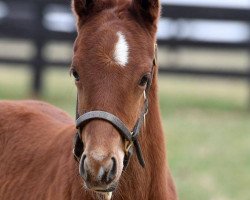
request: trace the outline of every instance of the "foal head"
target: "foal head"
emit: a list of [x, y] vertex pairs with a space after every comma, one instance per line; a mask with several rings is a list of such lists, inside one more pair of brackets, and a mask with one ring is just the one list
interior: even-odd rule
[[[74, 0], [72, 4], [75, 13], [77, 17], [78, 36], [75, 42], [73, 59], [71, 71], [75, 78], [78, 94], [78, 113], [81, 115], [86, 112], [96, 110], [105, 111], [113, 114], [123, 121], [130, 130], [133, 128], [140, 114], [144, 100], [144, 95], [147, 85], [152, 78], [151, 73], [153, 63], [156, 25], [159, 14], [159, 4], [158, 0], [134, 0], [130, 1], [120, 0]], [[115, 127], [110, 123], [104, 120], [95, 119], [88, 122], [81, 130], [81, 139], [84, 145], [81, 163], [83, 171], [82, 175], [87, 188], [96, 191], [104, 192], [113, 190], [117, 184], [124, 168], [125, 142]]]

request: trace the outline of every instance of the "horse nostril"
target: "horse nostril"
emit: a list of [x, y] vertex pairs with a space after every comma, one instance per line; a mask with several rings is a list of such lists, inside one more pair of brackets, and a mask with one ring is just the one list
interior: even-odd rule
[[100, 161], [92, 159], [84, 154], [83, 154], [80, 160], [79, 167], [80, 174], [83, 179], [84, 179], [85, 183], [91, 187], [91, 186], [95, 186], [99, 184], [101, 185], [104, 184], [106, 185], [111, 183], [115, 178], [117, 173], [117, 162], [115, 158], [113, 157]]
[[86, 161], [86, 155], [84, 155], [86, 154], [82, 155], [79, 166], [80, 175], [82, 176], [85, 181], [87, 181], [88, 177], [87, 173], [86, 164], [85, 159]]
[[111, 161], [112, 161], [110, 169], [108, 172], [106, 179], [107, 184], [108, 183], [112, 182], [115, 178], [117, 171], [117, 163], [115, 158], [113, 157], [112, 156]]

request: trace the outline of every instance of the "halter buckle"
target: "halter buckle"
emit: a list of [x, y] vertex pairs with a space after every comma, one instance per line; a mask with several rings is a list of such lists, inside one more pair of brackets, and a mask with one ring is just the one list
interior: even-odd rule
[[[133, 143], [132, 139], [131, 141], [129, 140], [125, 140], [125, 143], [124, 148], [125, 146], [124, 151], [126, 156], [128, 156], [130, 148], [132, 147]], [[133, 135], [133, 132], [131, 132], [131, 135]]]

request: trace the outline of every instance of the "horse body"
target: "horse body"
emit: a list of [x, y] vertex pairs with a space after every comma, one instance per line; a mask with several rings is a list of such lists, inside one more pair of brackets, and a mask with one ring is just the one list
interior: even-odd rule
[[52, 106], [39, 102], [26, 101], [14, 102], [4, 101], [0, 103], [0, 145], [1, 149], [0, 154], [0, 199], [70, 199], [72, 191], [70, 186], [77, 185], [80, 192], [81, 186], [80, 182], [77, 182], [78, 177], [78, 173], [75, 162], [71, 155], [72, 146], [71, 142], [74, 134], [74, 125], [72, 120], [67, 114]]
[[[124, 168], [127, 154], [126, 148], [138, 150], [135, 143], [127, 147], [126, 139], [121, 135], [121, 131], [108, 120], [101, 120], [96, 117], [78, 127], [78, 133], [75, 127], [74, 121], [64, 112], [50, 105], [35, 101], [6, 101], [0, 102], [0, 199], [7, 200], [35, 200], [90, 200], [103, 199], [108, 192], [113, 191], [112, 200], [176, 200], [177, 196], [167, 163], [165, 151], [166, 146], [161, 123], [157, 93], [157, 66], [154, 51], [157, 23], [160, 11], [160, 4], [158, 0], [134, 0], [130, 1], [114, 0], [72, 0], [72, 6], [77, 18], [77, 25], [78, 35], [74, 47], [74, 54], [71, 69], [77, 89], [77, 114], [83, 116], [94, 111], [105, 111], [107, 115], [111, 114], [123, 122], [129, 136], [134, 134], [133, 130], [139, 119], [143, 119], [142, 111], [146, 102], [149, 102], [148, 112], [143, 125], [139, 129], [141, 133], [136, 139], [140, 142], [146, 166], [142, 168], [137, 160], [138, 151], [131, 158], [126, 169]], [[75, 160], [72, 152], [73, 148], [77, 150], [80, 163]], [[74, 136], [76, 142], [72, 144]]]
[[[51, 105], [42, 102], [30, 101], [2, 101], [0, 104], [0, 176], [0, 199], [7, 200], [24, 200], [42, 199], [51, 200], [79, 200], [87, 200], [96, 199], [96, 194], [85, 190], [81, 182], [78, 171], [77, 163], [74, 159], [72, 153], [73, 144], [72, 139], [75, 133], [74, 121], [67, 114]], [[130, 199], [145, 199], [174, 200], [176, 196], [173, 181], [166, 165], [164, 139], [159, 118], [157, 102], [157, 97], [152, 95], [150, 109], [147, 118], [146, 126], [140, 140], [142, 141], [143, 151], [146, 161], [146, 169], [141, 168], [137, 162], [135, 157], [132, 158], [128, 167], [122, 176], [118, 187], [113, 196], [114, 200]]]

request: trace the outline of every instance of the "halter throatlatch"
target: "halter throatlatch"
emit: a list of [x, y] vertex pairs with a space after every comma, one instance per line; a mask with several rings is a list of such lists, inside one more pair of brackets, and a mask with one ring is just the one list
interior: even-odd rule
[[125, 147], [124, 168], [126, 168], [129, 162], [131, 156], [133, 152], [133, 147], [134, 147], [139, 162], [142, 167], [146, 165], [142, 153], [140, 145], [138, 139], [139, 134], [144, 121], [144, 118], [148, 111], [148, 100], [147, 96], [150, 88], [153, 76], [154, 69], [157, 62], [157, 56], [156, 58], [157, 50], [157, 45], [155, 45], [155, 55], [151, 72], [151, 81], [148, 82], [145, 92], [144, 104], [141, 112], [139, 117], [134, 126], [131, 132], [124, 123], [116, 116], [108, 112], [102, 111], [96, 110], [98, 111], [93, 111], [87, 112], [80, 116], [79, 117], [78, 110], [78, 98], [77, 96], [76, 119], [76, 127], [78, 130], [75, 136], [73, 153], [77, 161], [79, 161], [82, 155], [84, 149], [84, 145], [80, 135], [82, 131], [84, 126], [89, 122], [97, 119], [106, 121], [113, 125], [117, 129], [121, 136], [125, 141]]

